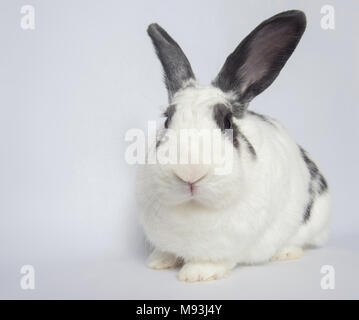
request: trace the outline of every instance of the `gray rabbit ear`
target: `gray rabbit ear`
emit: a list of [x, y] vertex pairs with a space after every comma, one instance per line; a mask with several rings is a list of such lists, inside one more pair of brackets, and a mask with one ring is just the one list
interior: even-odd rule
[[168, 34], [165, 30], [155, 23], [150, 25], [147, 30], [148, 34], [152, 40], [154, 46], [158, 57], [163, 67], [165, 83], [169, 94], [169, 100], [171, 100], [174, 94], [183, 87], [188, 80], [195, 79], [190, 63], [180, 47]]
[[224, 65], [218, 75], [212, 83], [224, 91], [232, 91], [237, 94], [239, 102], [245, 104], [266, 89], [276, 78], [296, 47], [306, 27], [306, 18], [304, 12], [293, 10], [278, 14], [263, 22], [257, 27], [242, 41], [231, 55], [229, 55]]

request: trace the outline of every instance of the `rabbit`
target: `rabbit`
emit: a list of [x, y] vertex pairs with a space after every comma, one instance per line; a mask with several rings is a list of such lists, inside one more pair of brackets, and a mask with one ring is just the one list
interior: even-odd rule
[[[293, 140], [282, 125], [273, 118], [248, 110], [249, 102], [268, 87], [276, 78], [296, 47], [306, 28], [306, 18], [304, 12], [293, 10], [277, 14], [258, 25], [236, 48], [228, 57], [220, 71], [210, 85], [202, 85], [197, 82], [188, 60], [180, 47], [165, 30], [155, 23], [150, 24], [147, 31], [164, 71], [164, 80], [168, 93], [169, 102], [164, 113], [165, 121], [158, 130], [157, 141], [149, 149], [147, 156], [156, 154], [174, 140], [163, 139], [164, 133], [169, 130], [176, 132], [184, 128], [217, 128], [222, 133], [219, 139], [233, 150], [232, 169], [229, 174], [215, 174], [213, 164], [198, 164], [148, 163], [138, 166], [136, 181], [136, 195], [140, 221], [145, 235], [153, 250], [147, 261], [147, 267], [154, 269], [166, 269], [180, 267], [177, 276], [179, 280], [188, 282], [205, 281], [225, 278], [237, 264], [260, 264], [273, 261], [296, 259], [302, 255], [303, 249], [325, 245], [328, 235], [330, 222], [331, 202], [328, 184], [309, 154]], [[232, 130], [232, 138], [225, 134], [224, 130]], [[224, 154], [224, 161], [229, 161]]]

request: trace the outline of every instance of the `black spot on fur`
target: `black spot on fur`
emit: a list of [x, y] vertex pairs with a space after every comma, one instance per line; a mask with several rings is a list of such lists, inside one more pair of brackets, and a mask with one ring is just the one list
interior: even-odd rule
[[214, 119], [219, 127], [224, 133], [229, 132], [225, 128], [226, 120], [227, 122], [228, 118], [231, 123], [232, 134], [231, 136], [234, 147], [238, 149], [240, 146], [240, 139], [245, 144], [248, 150], [255, 159], [256, 153], [254, 148], [247, 138], [245, 137], [243, 133], [239, 130], [238, 125], [233, 122], [233, 113], [230, 108], [223, 104], [218, 104], [213, 107], [213, 113]]
[[163, 114], [167, 119], [168, 121], [167, 120], [168, 127], [176, 110], [176, 105], [173, 104], [169, 106]]
[[323, 193], [328, 189], [328, 185], [324, 177], [319, 170], [316, 164], [310, 159], [308, 155], [304, 149], [300, 147], [300, 149], [303, 159], [305, 162], [307, 166], [311, 176], [311, 184], [313, 188], [313, 192], [319, 194], [319, 195]]
[[[166, 118], [164, 126], [165, 126], [165, 129], [166, 129], [170, 126], [172, 118], [176, 110], [176, 105], [172, 104], [167, 108], [163, 114]], [[157, 149], [163, 140], [165, 131], [166, 130], [163, 130], [162, 131], [157, 139], [156, 143], [156, 147]]]
[[328, 185], [324, 177], [319, 170], [317, 166], [309, 157], [307, 153], [304, 149], [299, 146], [300, 151], [303, 159], [307, 166], [308, 170], [310, 174], [310, 180], [308, 188], [308, 196], [309, 198], [308, 203], [305, 209], [303, 221], [306, 222], [309, 220], [311, 213], [312, 208], [315, 201], [316, 197], [322, 194], [328, 190]]
[[303, 217], [304, 222], [308, 221], [310, 217], [311, 213], [311, 211], [313, 204], [314, 201], [311, 197], [305, 209], [304, 218]]
[[245, 104], [239, 103], [240, 102], [233, 100], [235, 101], [231, 101], [232, 110], [233, 116], [239, 119], [243, 117], [247, 109], [248, 105], [249, 104]]

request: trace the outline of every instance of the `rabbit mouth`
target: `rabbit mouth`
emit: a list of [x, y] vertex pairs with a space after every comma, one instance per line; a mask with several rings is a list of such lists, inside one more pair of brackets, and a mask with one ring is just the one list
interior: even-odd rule
[[196, 194], [198, 194], [199, 183], [203, 181], [207, 176], [208, 175], [207, 173], [198, 178], [194, 179], [196, 180], [186, 179], [186, 180], [181, 177], [175, 173], [174, 174], [174, 175], [177, 181], [179, 181], [179, 183], [185, 186], [186, 190], [190, 193], [192, 199], [193, 198], [194, 198]]

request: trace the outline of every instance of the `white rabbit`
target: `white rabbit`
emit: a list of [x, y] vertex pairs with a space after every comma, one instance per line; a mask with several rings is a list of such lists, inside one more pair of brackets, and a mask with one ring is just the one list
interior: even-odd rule
[[[232, 161], [232, 170], [230, 174], [219, 175], [214, 172], [215, 164], [195, 164], [147, 164], [139, 166], [137, 178], [137, 198], [141, 223], [148, 241], [155, 247], [147, 263], [150, 268], [159, 269], [176, 267], [179, 263], [183, 264], [178, 274], [179, 280], [192, 282], [224, 278], [237, 263], [253, 264], [274, 260], [296, 259], [301, 256], [303, 248], [323, 245], [327, 239], [330, 217], [330, 197], [326, 181], [310, 157], [288, 134], [276, 120], [247, 110], [248, 103], [272, 83], [296, 47], [305, 29], [306, 19], [303, 12], [294, 10], [281, 13], [263, 22], [246, 37], [229, 57], [211, 85], [203, 86], [197, 83], [188, 60], [176, 42], [158, 24], [150, 24], [148, 31], [164, 70], [165, 81], [169, 96], [169, 105], [165, 113], [166, 120], [159, 136], [171, 129], [174, 133], [185, 128], [221, 129], [224, 133], [219, 136], [223, 143], [233, 149], [232, 160], [223, 154], [225, 161]], [[148, 154], [155, 154], [170, 144], [172, 140], [160, 139]], [[233, 130], [233, 138], [229, 139], [225, 133], [226, 129]]]

